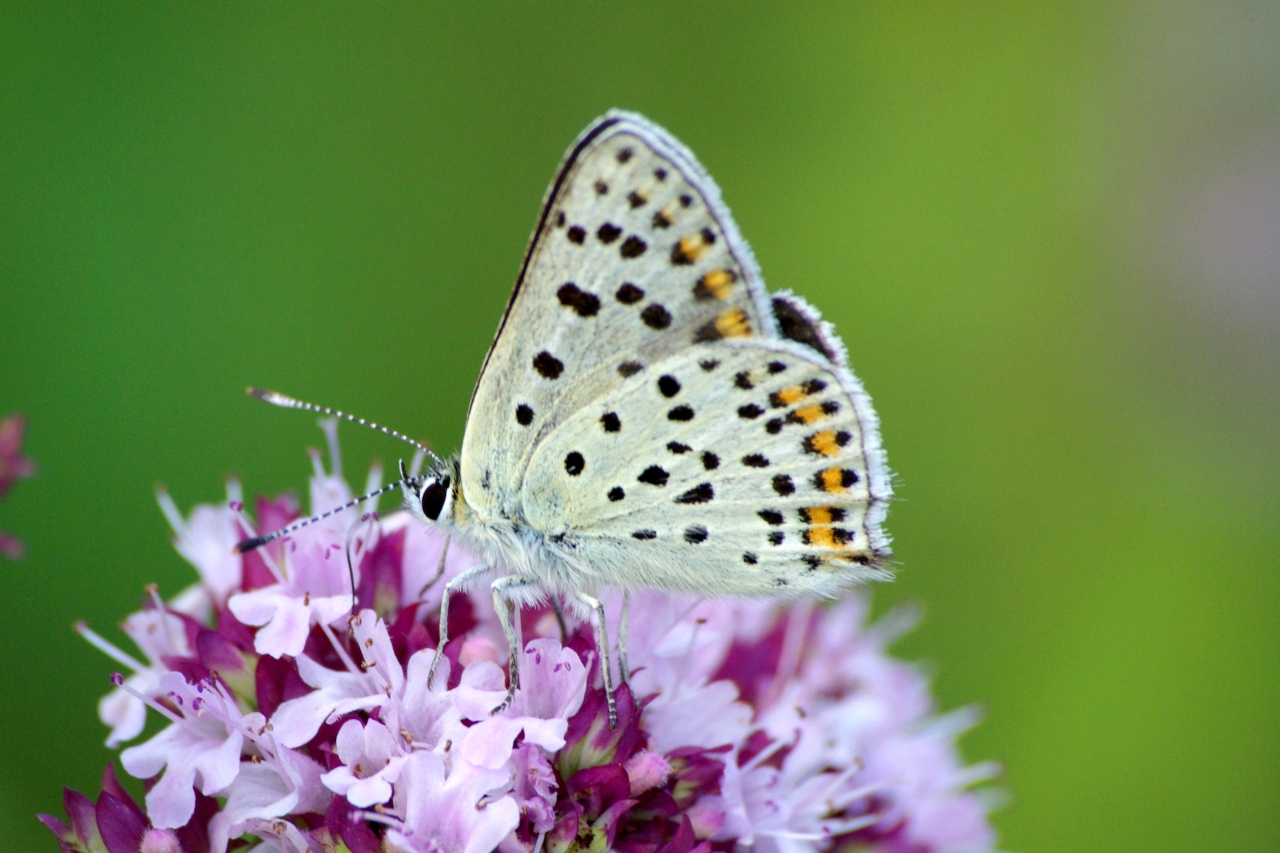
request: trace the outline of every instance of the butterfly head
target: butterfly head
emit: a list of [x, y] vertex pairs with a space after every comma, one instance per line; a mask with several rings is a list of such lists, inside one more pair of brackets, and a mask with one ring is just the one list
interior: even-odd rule
[[448, 525], [453, 519], [454, 507], [458, 494], [459, 465], [456, 458], [452, 457], [435, 462], [425, 473], [415, 477], [403, 476], [402, 487], [409, 511], [420, 519], [431, 524]]

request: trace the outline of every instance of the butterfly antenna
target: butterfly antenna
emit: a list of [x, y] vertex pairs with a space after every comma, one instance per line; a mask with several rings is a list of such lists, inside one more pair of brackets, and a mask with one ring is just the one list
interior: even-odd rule
[[414, 480], [408, 476], [401, 461], [402, 479], [391, 483], [323, 513], [294, 523], [286, 527], [264, 535], [243, 540], [235, 546], [235, 551], [242, 554], [256, 549], [266, 544], [286, 536], [309, 525], [326, 519], [345, 510], [356, 506], [369, 499], [388, 492]]
[[438, 464], [442, 463], [440, 458], [426, 445], [399, 432], [364, 419], [335, 409], [305, 402], [271, 390], [249, 387], [245, 392], [251, 397], [275, 406], [314, 412], [346, 420], [388, 435], [412, 445], [431, 457]]

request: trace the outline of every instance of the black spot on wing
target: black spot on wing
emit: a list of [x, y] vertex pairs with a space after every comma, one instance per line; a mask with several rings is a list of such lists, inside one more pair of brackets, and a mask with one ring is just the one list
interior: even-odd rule
[[618, 366], [617, 371], [622, 377], [627, 378], [632, 376], [641, 371], [644, 367], [638, 362], [629, 360], [623, 362]]
[[691, 421], [694, 417], [694, 410], [689, 406], [685, 405], [681, 405], [675, 407], [668, 411], [667, 416], [668, 420], [680, 422], [684, 422]]
[[582, 245], [584, 243], [586, 234], [585, 229], [576, 225], [569, 228], [566, 235], [570, 241], [578, 245]]
[[622, 233], [621, 228], [610, 223], [606, 222], [597, 230], [597, 237], [600, 242], [606, 245], [610, 244], [616, 240]]
[[627, 305], [635, 304], [643, 298], [645, 294], [644, 290], [631, 283], [624, 283], [617, 291], [615, 295], [616, 299], [621, 303]]
[[660, 393], [667, 398], [672, 398], [681, 391], [681, 386], [679, 382], [674, 376], [668, 375], [663, 375], [658, 379], [657, 383]]
[[687, 528], [684, 532], [684, 540], [692, 544], [699, 544], [707, 540], [709, 534], [706, 527], [697, 523]]
[[619, 250], [622, 259], [633, 259], [643, 254], [647, 248], [647, 243], [637, 236], [633, 235], [624, 240]]
[[599, 311], [600, 301], [598, 297], [577, 287], [575, 283], [569, 282], [561, 286], [557, 291], [557, 296], [562, 306], [572, 309], [578, 315], [585, 318], [593, 316]]
[[576, 451], [572, 451], [566, 455], [564, 464], [566, 472], [571, 476], [577, 476], [581, 474], [585, 467], [585, 460], [581, 453]]
[[523, 426], [528, 426], [533, 420], [534, 413], [531, 407], [526, 404], [519, 404], [516, 410], [516, 418], [518, 423]]
[[615, 502], [623, 500], [625, 497], [625, 492], [622, 487], [616, 486], [611, 488], [607, 494], [608, 498], [611, 502]]
[[654, 303], [645, 308], [641, 313], [641, 319], [648, 326], [656, 330], [660, 330], [665, 329], [671, 325], [672, 316], [668, 310], [660, 304]]
[[711, 483], [703, 483], [694, 487], [683, 493], [674, 499], [676, 503], [685, 504], [698, 504], [710, 502], [714, 497], [714, 489]]
[[542, 351], [535, 356], [532, 361], [532, 366], [539, 375], [545, 378], [553, 380], [558, 378], [563, 371], [564, 367], [563, 363], [546, 351]]
[[600, 418], [600, 422], [605, 432], [615, 433], [621, 430], [621, 422], [619, 416], [613, 412], [607, 412]]
[[639, 482], [659, 487], [663, 487], [667, 484], [669, 477], [668, 472], [659, 466], [653, 465], [645, 469], [637, 478]]

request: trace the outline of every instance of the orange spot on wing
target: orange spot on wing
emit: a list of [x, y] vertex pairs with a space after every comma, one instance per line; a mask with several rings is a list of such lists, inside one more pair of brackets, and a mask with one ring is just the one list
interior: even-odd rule
[[805, 532], [803, 538], [804, 543], [808, 545], [825, 548], [837, 548], [833, 528], [828, 527], [810, 528]]
[[802, 407], [797, 409], [792, 413], [792, 417], [801, 423], [806, 425], [811, 424], [827, 416], [821, 405], [815, 404]]
[[744, 310], [735, 308], [724, 312], [715, 319], [715, 327], [722, 337], [746, 337], [752, 334], [750, 323]]
[[723, 300], [728, 297], [736, 278], [736, 274], [730, 270], [721, 270], [708, 271], [694, 287], [694, 296], [700, 299], [708, 299], [712, 298]]
[[680, 239], [678, 249], [684, 263], [694, 263], [705, 251], [707, 246], [703, 241], [700, 235], [692, 235]]
[[844, 485], [845, 478], [843, 469], [837, 466], [834, 466], [821, 471], [819, 475], [820, 488], [825, 492], [838, 494], [849, 490]]
[[817, 525], [828, 525], [832, 523], [833, 519], [832, 507], [812, 507], [805, 510], [806, 515], [806, 519], [810, 524]]
[[805, 439], [805, 449], [813, 453], [828, 456], [833, 456], [839, 453], [840, 447], [839, 436], [835, 431], [825, 430], [816, 433]]
[[800, 386], [789, 386], [771, 395], [770, 400], [771, 404], [775, 407], [782, 407], [791, 405], [803, 399], [807, 396], [806, 391]]

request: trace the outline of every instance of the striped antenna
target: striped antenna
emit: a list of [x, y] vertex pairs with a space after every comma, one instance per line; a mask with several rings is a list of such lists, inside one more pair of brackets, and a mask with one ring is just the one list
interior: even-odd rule
[[414, 446], [431, 457], [437, 464], [441, 464], [440, 458], [426, 445], [399, 432], [338, 410], [305, 402], [270, 390], [250, 387], [245, 390], [249, 396], [272, 405], [314, 412], [346, 420], [391, 436]]
[[[407, 475], [404, 479], [396, 481], [323, 513], [300, 521], [281, 529], [268, 534], [247, 539], [242, 541], [235, 546], [235, 551], [242, 554], [256, 549], [268, 543], [286, 536], [313, 523], [323, 520], [345, 510], [356, 506], [364, 501], [400, 487], [403, 483], [412, 481]], [[403, 461], [400, 469], [404, 471]]]

